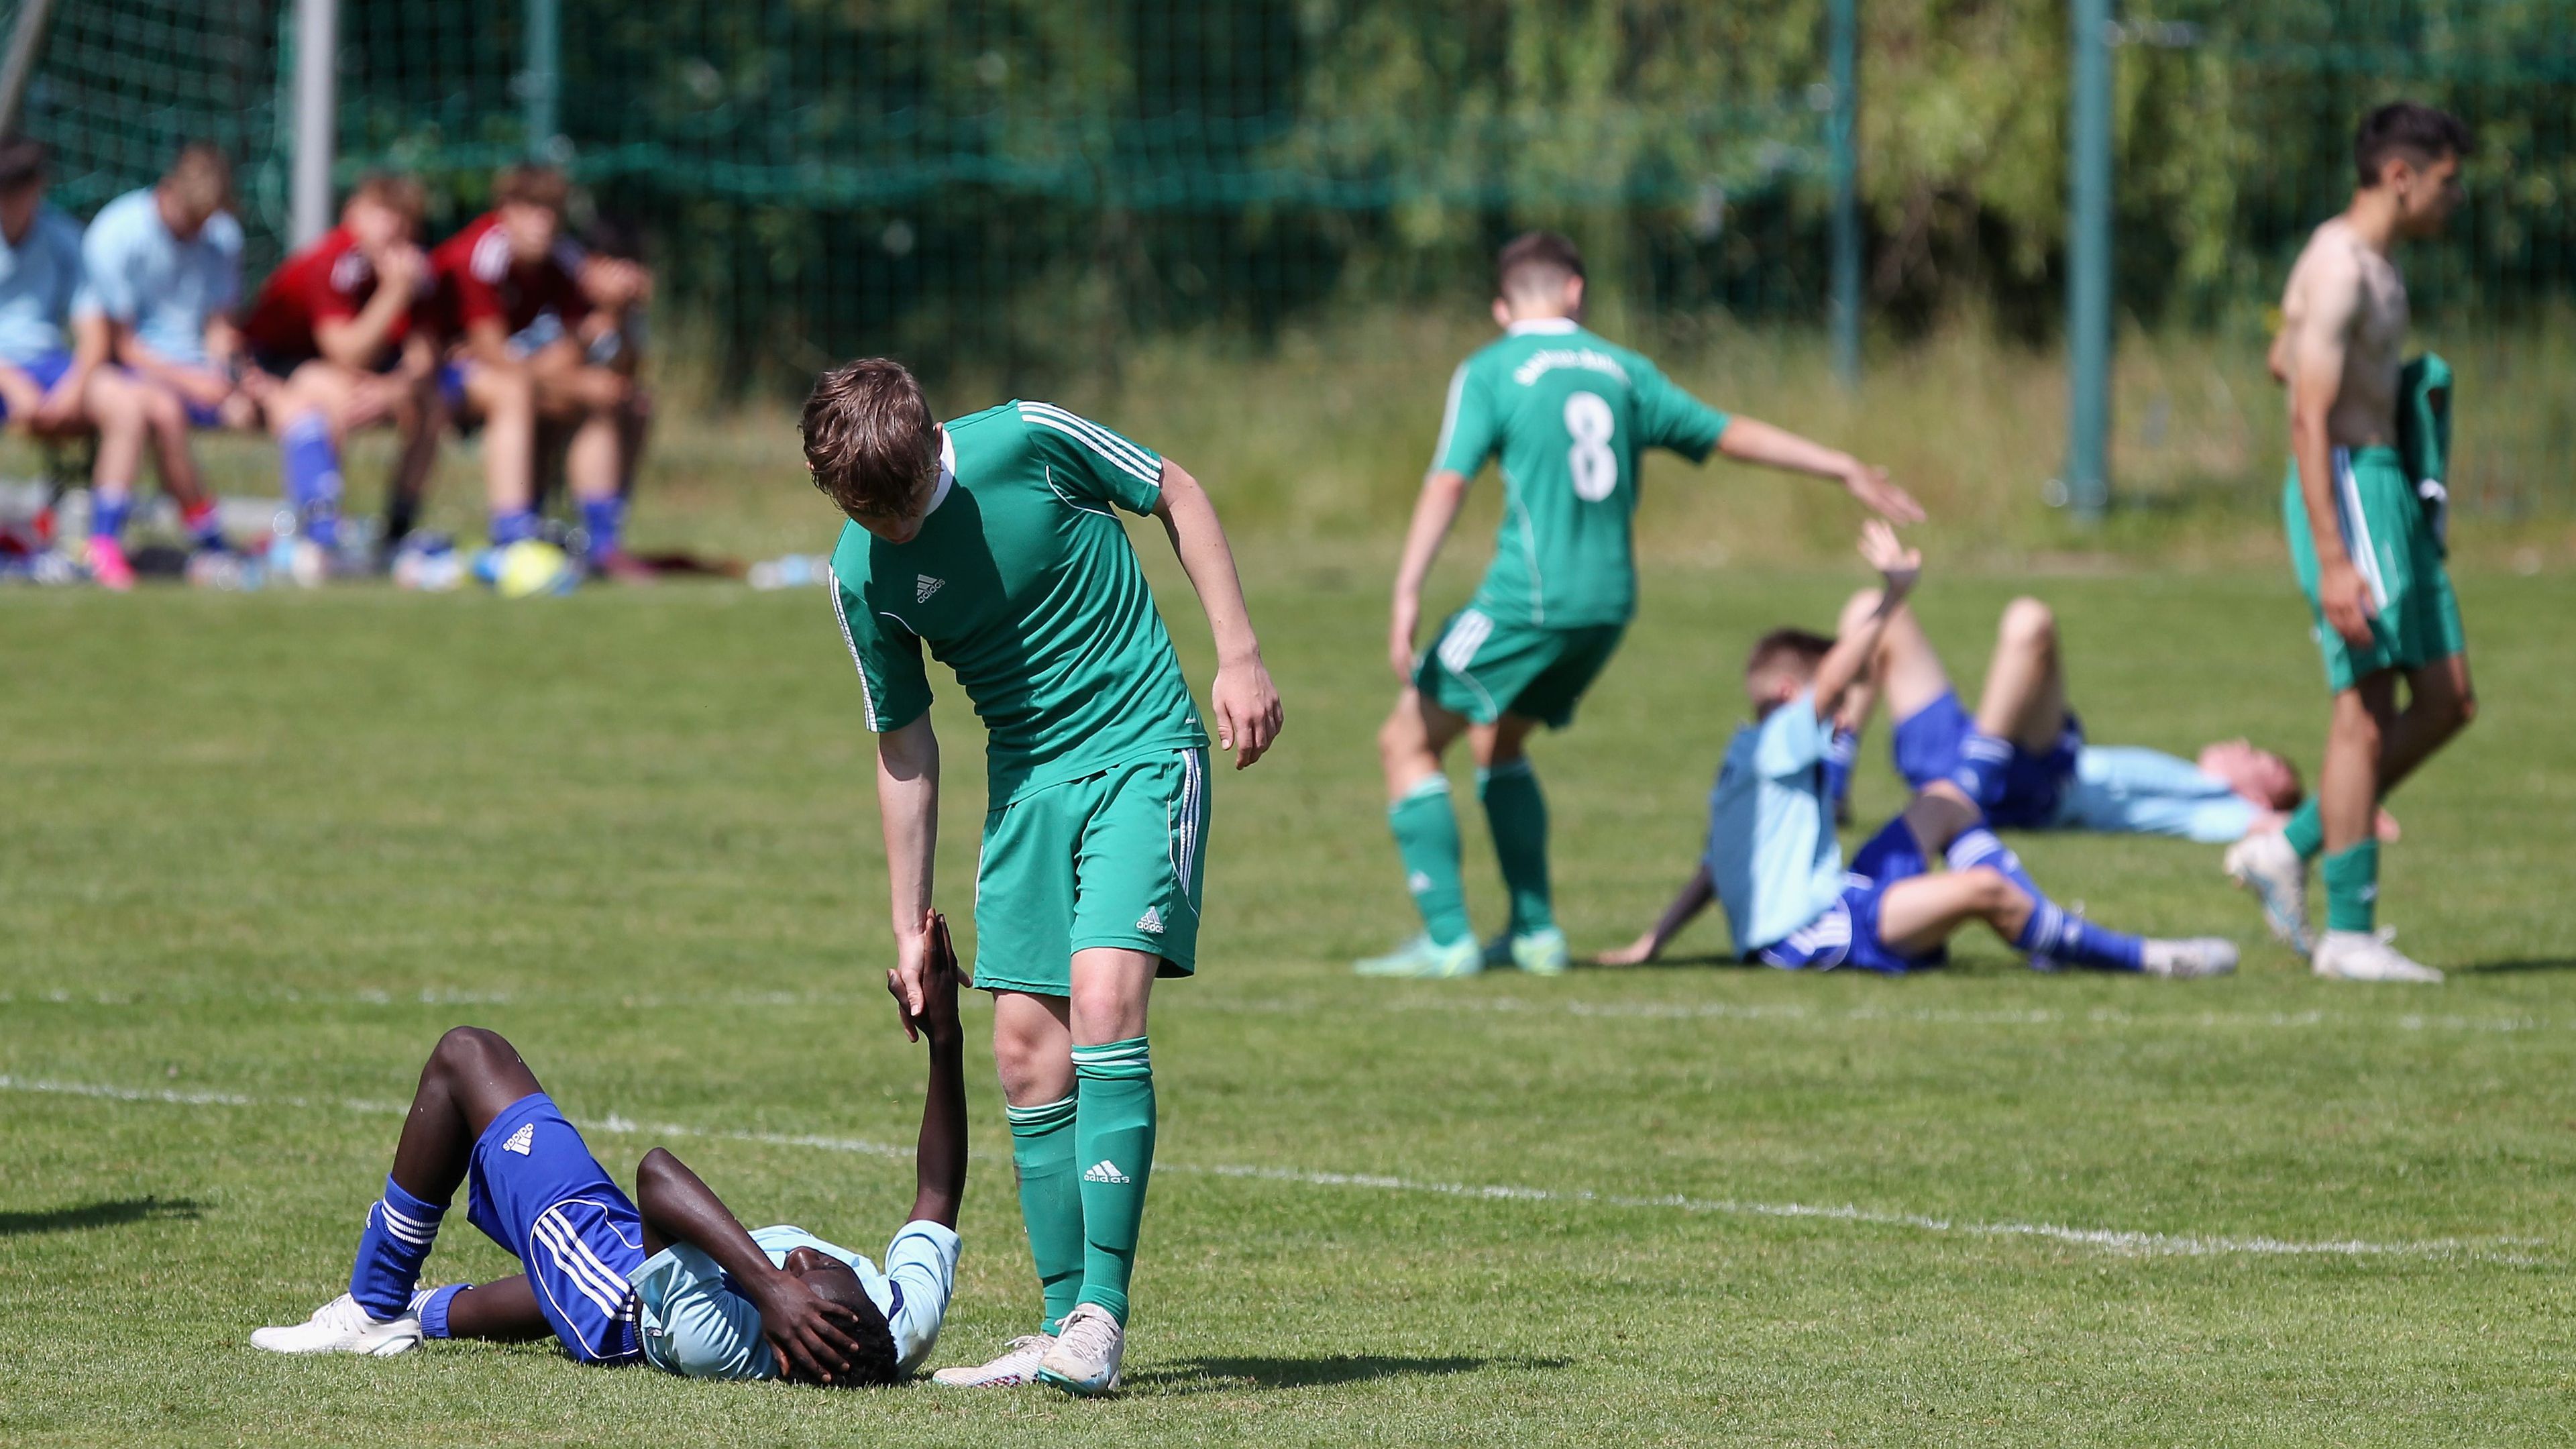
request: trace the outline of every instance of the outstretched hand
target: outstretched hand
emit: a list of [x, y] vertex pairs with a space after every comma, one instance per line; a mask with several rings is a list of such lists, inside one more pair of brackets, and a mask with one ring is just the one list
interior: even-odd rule
[[1882, 577], [1889, 592], [1897, 596], [1909, 591], [1918, 579], [1922, 563], [1920, 551], [1902, 544], [1891, 525], [1882, 520], [1872, 519], [1864, 523], [1858, 546], [1860, 554]]
[[[953, 949], [947, 948], [944, 918], [935, 911], [926, 910], [916, 930], [897, 933], [897, 962], [887, 973], [886, 986], [897, 1007], [899, 1020], [909, 1040], [918, 1041], [931, 1004], [934, 953], [946, 952], [953, 980], [954, 967]], [[955, 1006], [952, 991], [950, 1012]]]
[[1844, 486], [1854, 498], [1883, 518], [1895, 523], [1909, 524], [1922, 522], [1927, 515], [1920, 504], [1905, 490], [1889, 481], [1887, 469], [1856, 463], [1843, 475]]

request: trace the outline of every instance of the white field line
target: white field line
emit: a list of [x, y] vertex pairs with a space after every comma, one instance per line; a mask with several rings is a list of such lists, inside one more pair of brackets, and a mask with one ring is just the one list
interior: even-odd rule
[[[1521, 1202], [1846, 1223], [1973, 1237], [2037, 1239], [2138, 1257], [2301, 1257], [2465, 1259], [2529, 1266], [2539, 1260], [2502, 1250], [2538, 1245], [2538, 1240], [2444, 1238], [2387, 1242], [2356, 1239], [2298, 1240], [2269, 1237], [2160, 1233], [2015, 1221], [1979, 1222], [1845, 1204], [1768, 1203], [1679, 1195], [1631, 1195], [1588, 1190], [1445, 1182], [1372, 1174], [1306, 1171], [1286, 1168], [1158, 1161], [1159, 1172], [1309, 1186], [1431, 1195], [1479, 1201]], [[236, 1093], [147, 1089], [0, 1075], [0, 1090], [182, 1106], [336, 1108], [353, 1112], [399, 1115], [408, 1110], [401, 1104], [353, 1099], [277, 1098], [264, 1100]], [[909, 1158], [913, 1149], [885, 1143], [824, 1135], [767, 1133], [638, 1122], [613, 1112], [588, 1129], [606, 1134], [723, 1140], [889, 1158]]]
[[[2301, 1030], [2329, 1026], [2380, 1027], [2412, 1032], [2503, 1034], [2576, 1029], [2576, 1023], [2525, 1016], [2482, 1017], [2417, 1013], [2389, 1016], [2312, 1009], [2293, 1012], [2133, 1012], [2106, 1006], [2077, 1011], [2043, 1007], [1994, 1010], [1883, 1007], [1817, 1008], [1802, 1003], [1533, 1001], [1521, 998], [1460, 996], [1450, 999], [1400, 998], [1376, 1001], [1371, 1009], [1382, 1011], [1552, 1016], [1594, 1020], [1691, 1021], [1713, 1020], [1839, 1022], [1983, 1026], [2081, 1025], [2176, 1030]], [[607, 998], [592, 994], [448, 989], [320, 991], [285, 989], [208, 992], [123, 991], [51, 989], [32, 991], [0, 990], [0, 1004], [131, 1006], [257, 1001], [310, 1002], [319, 1004], [473, 1006], [568, 1004], [628, 1010], [864, 1006], [877, 1004], [874, 992], [790, 991], [641, 994]], [[1178, 996], [1183, 1008], [1242, 1014], [1348, 1012], [1349, 1000], [1240, 1000]]]

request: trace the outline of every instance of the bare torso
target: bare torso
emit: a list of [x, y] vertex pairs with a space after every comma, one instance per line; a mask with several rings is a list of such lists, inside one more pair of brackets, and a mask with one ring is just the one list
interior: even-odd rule
[[2340, 361], [2340, 379], [2326, 420], [2330, 440], [2335, 446], [2356, 447], [2394, 444], [2396, 397], [2409, 311], [2404, 279], [2389, 256], [2366, 243], [2340, 215], [2317, 228], [2293, 268], [2282, 301], [2282, 329], [2272, 351], [2273, 372], [2296, 395], [2302, 366], [2330, 367]]

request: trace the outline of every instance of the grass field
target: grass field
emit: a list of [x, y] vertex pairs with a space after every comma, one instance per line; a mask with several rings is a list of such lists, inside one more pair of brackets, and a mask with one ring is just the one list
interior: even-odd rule
[[[2031, 974], [1982, 938], [1949, 971], [1901, 981], [1782, 975], [1724, 964], [1719, 928], [1698, 927], [1673, 967], [1434, 985], [1355, 982], [1346, 961], [1407, 931], [1368, 740], [1385, 700], [1379, 558], [1251, 550], [1247, 569], [1290, 721], [1274, 759], [1219, 784], [1201, 980], [1165, 986], [1153, 1028], [1164, 1121], [1125, 1399], [712, 1385], [575, 1367], [550, 1348], [439, 1344], [393, 1361], [279, 1361], [243, 1341], [335, 1294], [422, 1055], [444, 1027], [471, 1020], [513, 1036], [616, 1172], [666, 1140], [747, 1214], [880, 1243], [910, 1194], [909, 1141], [921, 1076], [882, 999], [884, 887], [857, 690], [820, 596], [687, 586], [514, 605], [470, 595], [10, 595], [0, 645], [0, 729], [11, 768], [0, 850], [0, 1442], [19, 1444], [1705, 1444], [2376, 1444], [2565, 1442], [2576, 1419], [2576, 917], [2565, 875], [2576, 854], [2576, 683], [2565, 666], [2576, 579], [2479, 574], [2463, 584], [2485, 713], [2397, 804], [2383, 913], [2451, 982], [2418, 990], [2326, 987], [2265, 942], [2209, 849], [2156, 840], [2022, 839], [2038, 877], [2107, 922], [2230, 933], [2248, 948], [2242, 976], [2201, 984]], [[1646, 614], [1574, 732], [1542, 743], [1568, 928], [1584, 950], [1626, 938], [1690, 866], [1710, 770], [1741, 704], [1730, 670], [1750, 632], [1785, 616], [1820, 623], [1857, 575], [1664, 569], [1651, 574]], [[2227, 574], [2049, 579], [2096, 737], [2179, 748], [2246, 731], [2313, 765], [2323, 708], [2300, 605], [2271, 566]], [[996, 1095], [980, 1045], [970, 1048], [977, 1152], [959, 1293], [939, 1360], [980, 1358], [1035, 1314]], [[964, 913], [981, 801], [972, 718], [942, 689], [950, 768], [940, 898]], [[1921, 611], [1971, 678], [2010, 580], [1944, 576], [1938, 555]], [[431, 1266], [443, 1278], [506, 1270], [458, 1211]], [[1876, 740], [1859, 795], [1865, 817], [1898, 803]], [[1203, 689], [1203, 630], [1185, 596], [1165, 595]], [[1470, 892], [1489, 926], [1500, 895], [1478, 854]]]

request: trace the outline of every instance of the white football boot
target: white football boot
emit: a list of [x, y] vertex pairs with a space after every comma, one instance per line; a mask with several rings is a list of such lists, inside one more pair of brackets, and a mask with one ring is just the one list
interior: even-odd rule
[[931, 1377], [936, 1384], [952, 1387], [999, 1388], [1035, 1383], [1038, 1364], [1057, 1343], [1055, 1336], [1040, 1333], [1021, 1336], [1010, 1340], [1001, 1354], [984, 1364], [952, 1367], [938, 1370]]
[[367, 1356], [389, 1356], [405, 1352], [421, 1343], [423, 1335], [418, 1318], [408, 1313], [390, 1320], [376, 1320], [346, 1292], [315, 1311], [305, 1323], [259, 1328], [249, 1338], [253, 1346], [267, 1351], [290, 1354], [345, 1353]]
[[2174, 940], [2147, 939], [2142, 944], [2142, 970], [2144, 974], [2171, 979], [2188, 979], [2232, 974], [2238, 965], [2239, 951], [2233, 943], [2222, 938], [2205, 937]]
[[1124, 1344], [1123, 1328], [1109, 1311], [1095, 1304], [1079, 1304], [1061, 1323], [1056, 1343], [1036, 1371], [1041, 1380], [1078, 1396], [1093, 1397], [1114, 1393], [1119, 1387]]
[[2329, 929], [2318, 943], [2311, 964], [2316, 976], [2353, 981], [2417, 983], [2442, 983], [2443, 972], [2411, 960], [2393, 947], [2393, 928], [2383, 928], [2377, 933]]
[[2222, 859], [2226, 875], [2257, 897], [2269, 929], [2276, 938], [2303, 954], [2310, 954], [2314, 946], [2308, 926], [2306, 866], [2281, 832], [2273, 831], [2247, 836], [2230, 846]]

